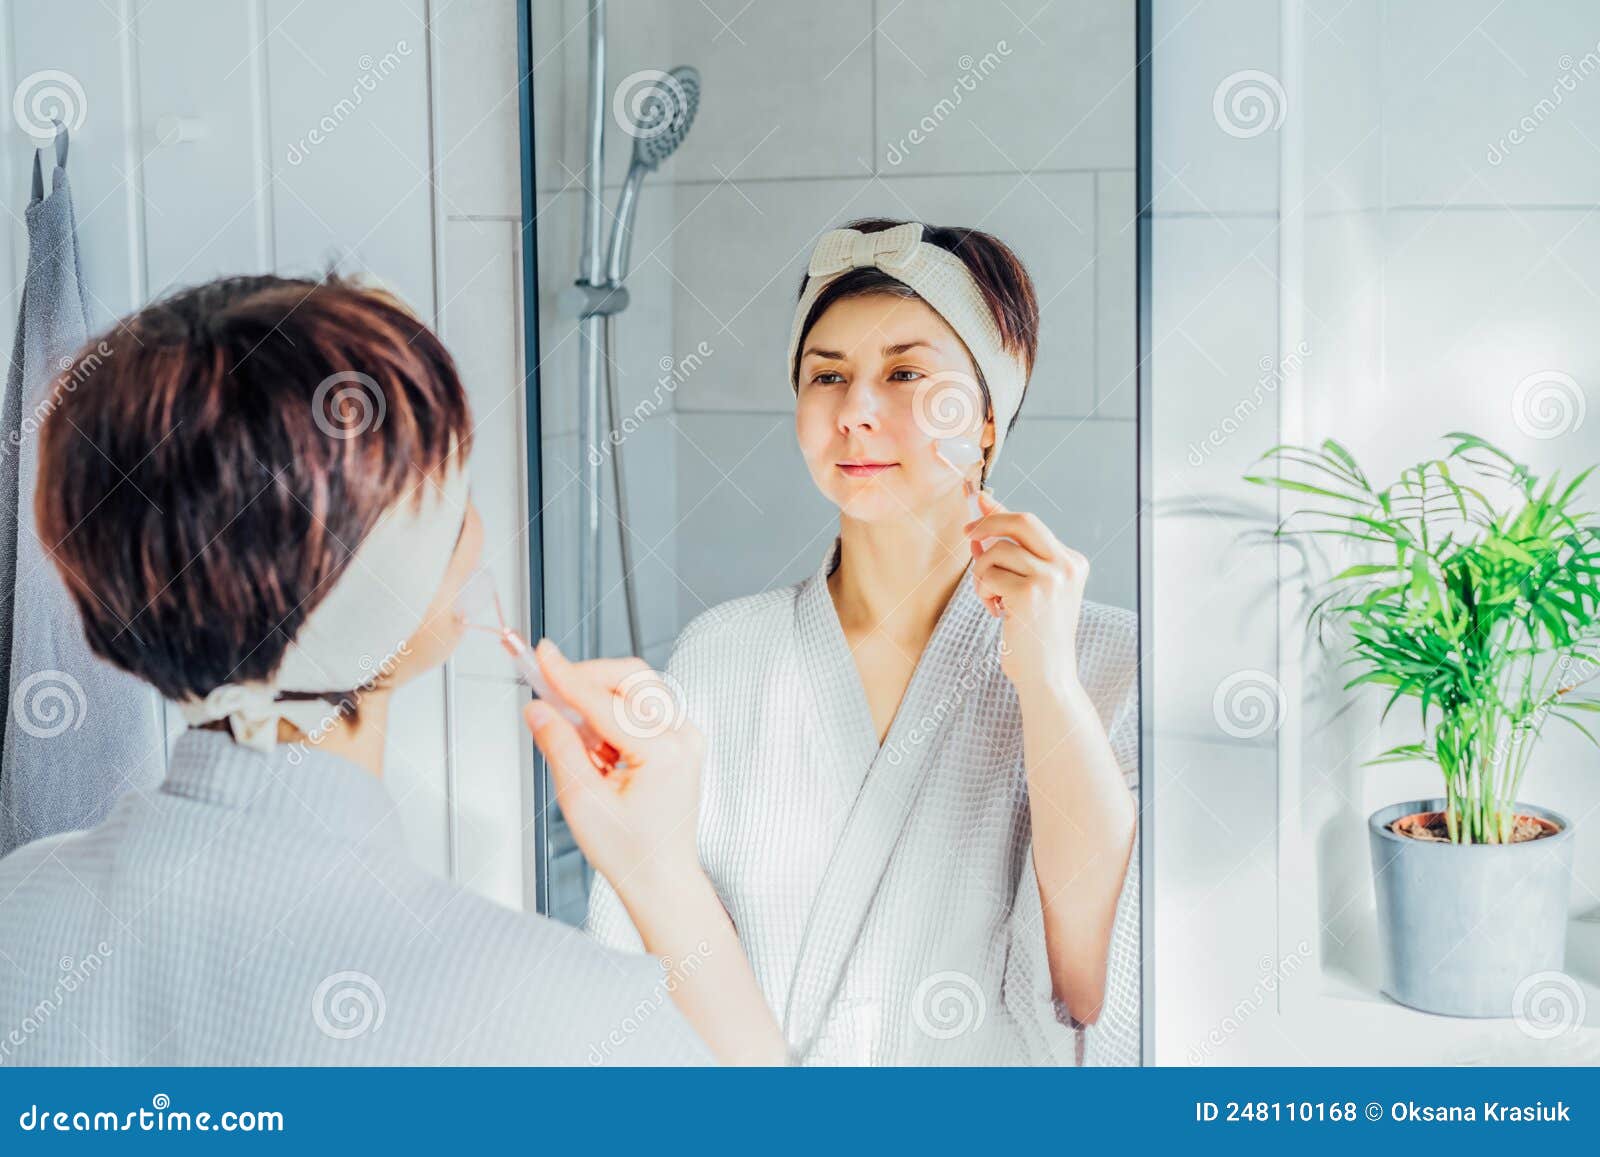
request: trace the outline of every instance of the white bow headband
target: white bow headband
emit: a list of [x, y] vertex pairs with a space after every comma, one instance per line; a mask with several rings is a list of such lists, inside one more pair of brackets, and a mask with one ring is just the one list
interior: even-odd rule
[[[997, 458], [1009, 426], [1020, 405], [1027, 378], [1027, 367], [1003, 348], [999, 327], [973, 276], [961, 258], [947, 249], [922, 241], [923, 225], [911, 221], [873, 234], [846, 228], [831, 230], [820, 238], [809, 261], [807, 284], [796, 308], [788, 350], [787, 371], [797, 392], [796, 358], [805, 321], [822, 289], [836, 277], [855, 268], [875, 266], [912, 289], [949, 324], [970, 352], [988, 389], [993, 413], [995, 440], [988, 457], [988, 470]], [[948, 435], [971, 432], [950, 428]], [[938, 407], [942, 401], [936, 396], [931, 404]]]
[[220, 685], [203, 698], [180, 701], [179, 710], [191, 726], [226, 717], [237, 742], [267, 753], [278, 743], [278, 720], [285, 719], [312, 739], [339, 719], [337, 706], [321, 699], [277, 701], [279, 691], [334, 692], [361, 688], [385, 671], [420, 625], [442, 581], [465, 517], [469, 489], [465, 465], [454, 468], [442, 483], [426, 482], [420, 495], [408, 494], [385, 511], [322, 599], [304, 621], [274, 674], [265, 680]]

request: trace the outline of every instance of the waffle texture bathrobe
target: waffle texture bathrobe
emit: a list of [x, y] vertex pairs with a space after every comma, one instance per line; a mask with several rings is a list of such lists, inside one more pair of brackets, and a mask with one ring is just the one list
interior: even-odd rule
[[237, 744], [224, 732], [191, 729], [176, 740], [169, 774], [157, 791], [126, 793], [96, 828], [34, 841], [0, 861], [0, 1069], [7, 1065], [673, 1065], [709, 1062], [707, 1051], [671, 1002], [670, 974], [652, 957], [608, 951], [568, 925], [502, 907], [421, 869], [407, 854], [395, 807], [380, 780], [352, 762], [312, 749], [278, 745], [269, 756]]
[[[813, 576], [796, 585], [724, 603], [691, 621], [674, 647], [668, 670], [708, 744], [698, 836], [700, 853], [797, 1060], [809, 1064], [1137, 1064], [1139, 1060], [1139, 850], [1136, 842], [1116, 913], [1103, 1013], [1082, 1031], [1053, 999], [1032, 846], [1020, 710], [1014, 688], [999, 666], [1003, 622], [989, 615], [973, 588], [970, 566], [935, 627], [882, 745], [825, 581], [838, 559], [836, 539]], [[1085, 601], [1078, 633], [1080, 677], [1097, 708], [1131, 789], [1138, 785], [1137, 634], [1133, 612]], [[640, 943], [614, 890], [597, 877], [588, 910], [591, 934], [618, 948]]]

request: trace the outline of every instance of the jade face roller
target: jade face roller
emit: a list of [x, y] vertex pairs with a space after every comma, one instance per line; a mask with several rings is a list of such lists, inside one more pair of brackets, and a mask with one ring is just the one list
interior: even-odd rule
[[[968, 476], [970, 469], [982, 460], [982, 449], [973, 438], [961, 436], [934, 439], [935, 455], [963, 478], [964, 491], [967, 497], [970, 519], [976, 521], [984, 516], [979, 500], [977, 487]], [[986, 550], [998, 539], [988, 536], [981, 541], [981, 548]], [[997, 613], [1001, 611], [1003, 605], [997, 595], [991, 602]]]
[[594, 730], [580, 712], [552, 689], [540, 668], [532, 647], [507, 621], [490, 571], [480, 566], [468, 577], [454, 603], [454, 610], [467, 627], [493, 633], [511, 659], [521, 681], [532, 689], [536, 697], [544, 701], [572, 724], [579, 734], [591, 761], [602, 775], [627, 766], [615, 746]]
[[969, 437], [957, 436], [935, 439], [935, 453], [944, 463], [962, 477], [971, 520], [977, 520], [983, 516], [976, 488], [968, 476], [970, 470], [982, 460], [982, 449], [975, 440]]

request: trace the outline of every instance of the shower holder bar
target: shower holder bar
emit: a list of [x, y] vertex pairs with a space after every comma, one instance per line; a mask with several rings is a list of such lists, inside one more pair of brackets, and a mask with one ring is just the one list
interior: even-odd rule
[[580, 281], [561, 290], [557, 296], [557, 307], [560, 316], [570, 318], [604, 317], [621, 313], [627, 308], [630, 298], [628, 289], [622, 285], [594, 285]]

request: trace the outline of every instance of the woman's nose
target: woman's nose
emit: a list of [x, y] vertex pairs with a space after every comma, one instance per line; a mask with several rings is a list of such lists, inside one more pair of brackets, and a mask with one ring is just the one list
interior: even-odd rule
[[838, 417], [841, 432], [848, 434], [851, 430], [860, 427], [876, 430], [880, 420], [880, 398], [874, 384], [867, 380], [859, 379], [850, 385], [845, 395]]

